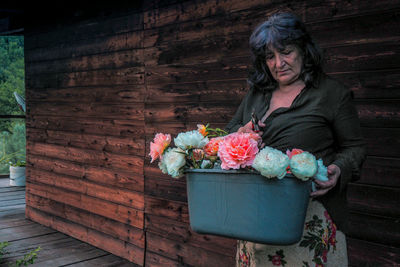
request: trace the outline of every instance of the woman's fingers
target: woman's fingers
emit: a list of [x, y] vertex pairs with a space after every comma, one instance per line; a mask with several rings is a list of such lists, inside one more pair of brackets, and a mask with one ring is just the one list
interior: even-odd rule
[[332, 164], [327, 167], [328, 175], [328, 181], [326, 181], [314, 180], [319, 190], [315, 191], [310, 194], [311, 197], [315, 197], [320, 196], [325, 194], [330, 190], [335, 187], [339, 179], [341, 171], [339, 167], [334, 164]]

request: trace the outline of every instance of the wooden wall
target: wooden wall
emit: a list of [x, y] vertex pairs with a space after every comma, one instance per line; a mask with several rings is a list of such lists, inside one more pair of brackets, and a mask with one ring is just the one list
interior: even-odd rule
[[196, 234], [189, 229], [185, 179], [176, 180], [162, 174], [156, 165], [149, 162], [149, 143], [157, 132], [176, 134], [181, 131], [194, 129], [200, 121], [221, 128], [229, 121], [246, 91], [246, 78], [249, 67], [248, 38], [255, 26], [276, 10], [290, 10], [302, 17], [314, 37], [323, 49], [326, 57], [326, 71], [349, 86], [354, 92], [365, 138], [368, 143], [368, 157], [361, 180], [349, 186], [348, 198], [351, 209], [348, 248], [351, 266], [400, 263], [400, 155], [400, 116], [399, 112], [400, 96], [400, 4], [393, 0], [371, 1], [273, 1], [251, 0], [155, 1], [143, 1], [141, 10], [121, 11], [109, 14], [103, 13], [87, 18], [64, 19], [55, 23], [38, 23], [28, 28], [25, 37], [27, 104], [27, 156], [29, 164], [27, 182], [27, 217], [130, 260], [138, 265], [155, 266], [234, 266], [235, 240]]

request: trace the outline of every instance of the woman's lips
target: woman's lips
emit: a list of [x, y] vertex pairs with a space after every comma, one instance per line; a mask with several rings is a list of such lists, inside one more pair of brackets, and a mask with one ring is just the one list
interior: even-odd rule
[[278, 75], [283, 75], [289, 70], [282, 70], [284, 71], [278, 71], [278, 73], [277, 71]]

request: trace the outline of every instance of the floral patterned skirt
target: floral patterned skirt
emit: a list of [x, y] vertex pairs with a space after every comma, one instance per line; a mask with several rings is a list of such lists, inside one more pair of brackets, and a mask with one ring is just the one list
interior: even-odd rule
[[305, 226], [302, 238], [299, 242], [293, 245], [285, 246], [269, 245], [254, 243], [247, 241], [238, 240], [237, 244], [236, 267], [255, 266], [303, 266], [348, 266], [347, 250], [346, 243], [346, 238], [344, 234], [336, 229], [336, 227], [327, 211], [320, 202], [314, 200], [310, 200], [305, 221]]

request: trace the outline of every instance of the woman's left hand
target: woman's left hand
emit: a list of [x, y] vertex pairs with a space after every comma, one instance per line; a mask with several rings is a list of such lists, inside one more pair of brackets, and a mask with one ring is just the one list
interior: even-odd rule
[[339, 179], [341, 172], [340, 168], [336, 165], [332, 164], [327, 167], [328, 174], [328, 178], [329, 180], [325, 182], [317, 180], [313, 180], [316, 184], [318, 190], [315, 191], [310, 194], [311, 197], [315, 197], [324, 195], [325, 194], [330, 190], [335, 187]]

